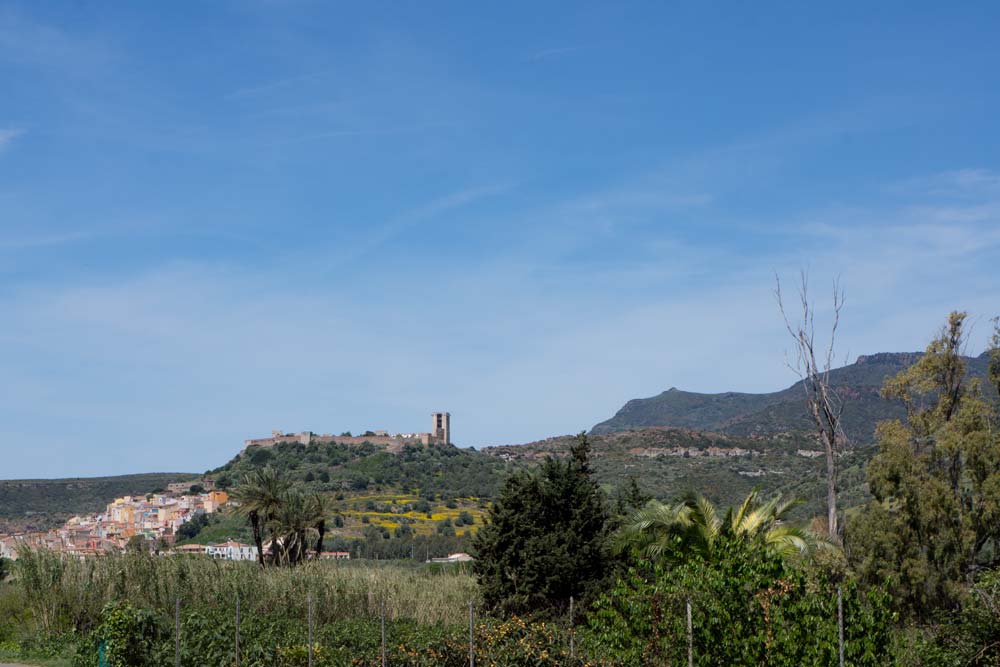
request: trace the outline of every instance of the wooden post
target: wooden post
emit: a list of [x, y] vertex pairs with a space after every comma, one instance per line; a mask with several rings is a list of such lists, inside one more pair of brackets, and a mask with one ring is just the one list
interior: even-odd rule
[[839, 667], [844, 667], [845, 663], [844, 652], [845, 647], [844, 642], [843, 604], [842, 593], [842, 589], [838, 585], [837, 594], [838, 628], [838, 640], [839, 662]]
[[307, 596], [308, 616], [308, 667], [313, 667], [313, 606], [311, 593]]
[[474, 601], [470, 599], [469, 606], [469, 663], [470, 667], [475, 667], [474, 629]]
[[382, 667], [387, 667], [387, 655], [386, 632], [385, 604], [383, 600], [381, 607], [381, 663]]
[[570, 655], [571, 659], [575, 658], [575, 638], [574, 615], [574, 597], [570, 596], [569, 613], [570, 644]]
[[175, 602], [175, 667], [180, 667], [181, 662], [180, 653], [180, 598], [178, 597]]
[[240, 597], [238, 592], [236, 598], [236, 618], [235, 641], [235, 648], [236, 658], [235, 663], [236, 667], [240, 667]]
[[690, 598], [688, 598], [686, 602], [687, 637], [688, 641], [688, 667], [693, 667], [693, 635], [692, 610]]

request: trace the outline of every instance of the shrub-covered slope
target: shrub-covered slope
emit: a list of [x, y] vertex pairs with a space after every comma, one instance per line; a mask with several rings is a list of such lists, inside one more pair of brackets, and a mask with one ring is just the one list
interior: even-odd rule
[[[669, 426], [704, 431], [714, 431], [743, 436], [768, 435], [795, 430], [811, 430], [812, 426], [804, 407], [804, 395], [801, 383], [797, 383], [779, 392], [759, 394], [730, 392], [715, 394], [694, 393], [672, 388], [654, 397], [630, 400], [611, 418], [594, 426], [591, 432], [596, 435], [655, 426]], [[855, 363], [830, 371], [831, 383], [846, 403], [843, 424], [850, 441], [856, 446], [873, 443], [875, 427], [879, 421], [904, 416], [900, 404], [880, 398], [880, 390], [885, 379], [903, 370], [919, 358], [920, 353], [881, 353], [860, 356]], [[982, 378], [987, 374], [988, 358], [984, 355], [965, 359], [971, 375]]]

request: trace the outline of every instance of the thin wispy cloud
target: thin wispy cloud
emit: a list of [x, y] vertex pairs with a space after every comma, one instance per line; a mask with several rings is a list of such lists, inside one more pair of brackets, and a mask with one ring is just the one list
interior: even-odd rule
[[237, 89], [225, 95], [225, 99], [236, 99], [254, 97], [285, 91], [295, 86], [329, 76], [332, 72], [324, 70], [290, 76], [258, 84]]
[[341, 263], [357, 260], [368, 256], [380, 247], [414, 227], [438, 217], [488, 198], [499, 196], [510, 190], [512, 186], [507, 184], [498, 184], [466, 188], [440, 197], [397, 215], [377, 227], [362, 239], [339, 252], [331, 265], [337, 269]]
[[88, 232], [72, 232], [68, 233], [21, 237], [0, 237], [0, 250], [22, 250], [64, 245], [89, 240], [95, 237], [96, 233]]
[[24, 129], [10, 128], [5, 129], [0, 129], [0, 152], [4, 151], [16, 139], [25, 133]]
[[925, 177], [910, 179], [889, 185], [887, 191], [901, 196], [952, 197], [975, 197], [985, 195], [1000, 196], [1000, 173], [986, 168], [970, 168], [942, 172]]
[[21, 12], [8, 8], [0, 8], [0, 62], [8, 62], [40, 69], [48, 73], [69, 73], [89, 76], [102, 69], [106, 71], [114, 58], [113, 51], [105, 40], [100, 39], [91, 32], [73, 33], [55, 25], [37, 20]]

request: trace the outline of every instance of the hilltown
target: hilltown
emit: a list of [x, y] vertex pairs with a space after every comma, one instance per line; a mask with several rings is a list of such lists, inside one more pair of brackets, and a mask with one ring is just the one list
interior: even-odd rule
[[[143, 547], [166, 551], [172, 547], [177, 531], [181, 526], [199, 515], [217, 512], [230, 501], [226, 491], [216, 490], [211, 480], [207, 480], [169, 484], [168, 492], [116, 498], [99, 514], [72, 517], [60, 528], [44, 532], [0, 536], [0, 557], [16, 559], [18, 549], [23, 547], [44, 548], [80, 557], [98, 555], [111, 551], [124, 551], [129, 541], [138, 536]], [[214, 557], [220, 557], [218, 553], [199, 546], [194, 549], [180, 548], [184, 551], [198, 551]], [[236, 559], [246, 558], [245, 550], [236, 549], [223, 552], [237, 555]], [[248, 558], [256, 558], [256, 548], [250, 547], [254, 552]]]

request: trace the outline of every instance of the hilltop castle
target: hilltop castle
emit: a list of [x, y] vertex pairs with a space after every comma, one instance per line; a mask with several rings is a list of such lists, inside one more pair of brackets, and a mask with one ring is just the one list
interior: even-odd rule
[[430, 432], [422, 433], [402, 433], [390, 435], [388, 431], [382, 430], [369, 431], [362, 435], [356, 436], [348, 435], [318, 434], [308, 431], [297, 433], [284, 433], [279, 430], [273, 430], [270, 438], [244, 440], [244, 450], [251, 446], [267, 448], [282, 442], [295, 442], [305, 445], [323, 442], [335, 442], [345, 444], [358, 444], [367, 443], [398, 447], [409, 443], [432, 444], [451, 444], [450, 435], [450, 412], [434, 412], [432, 416], [432, 428]]

